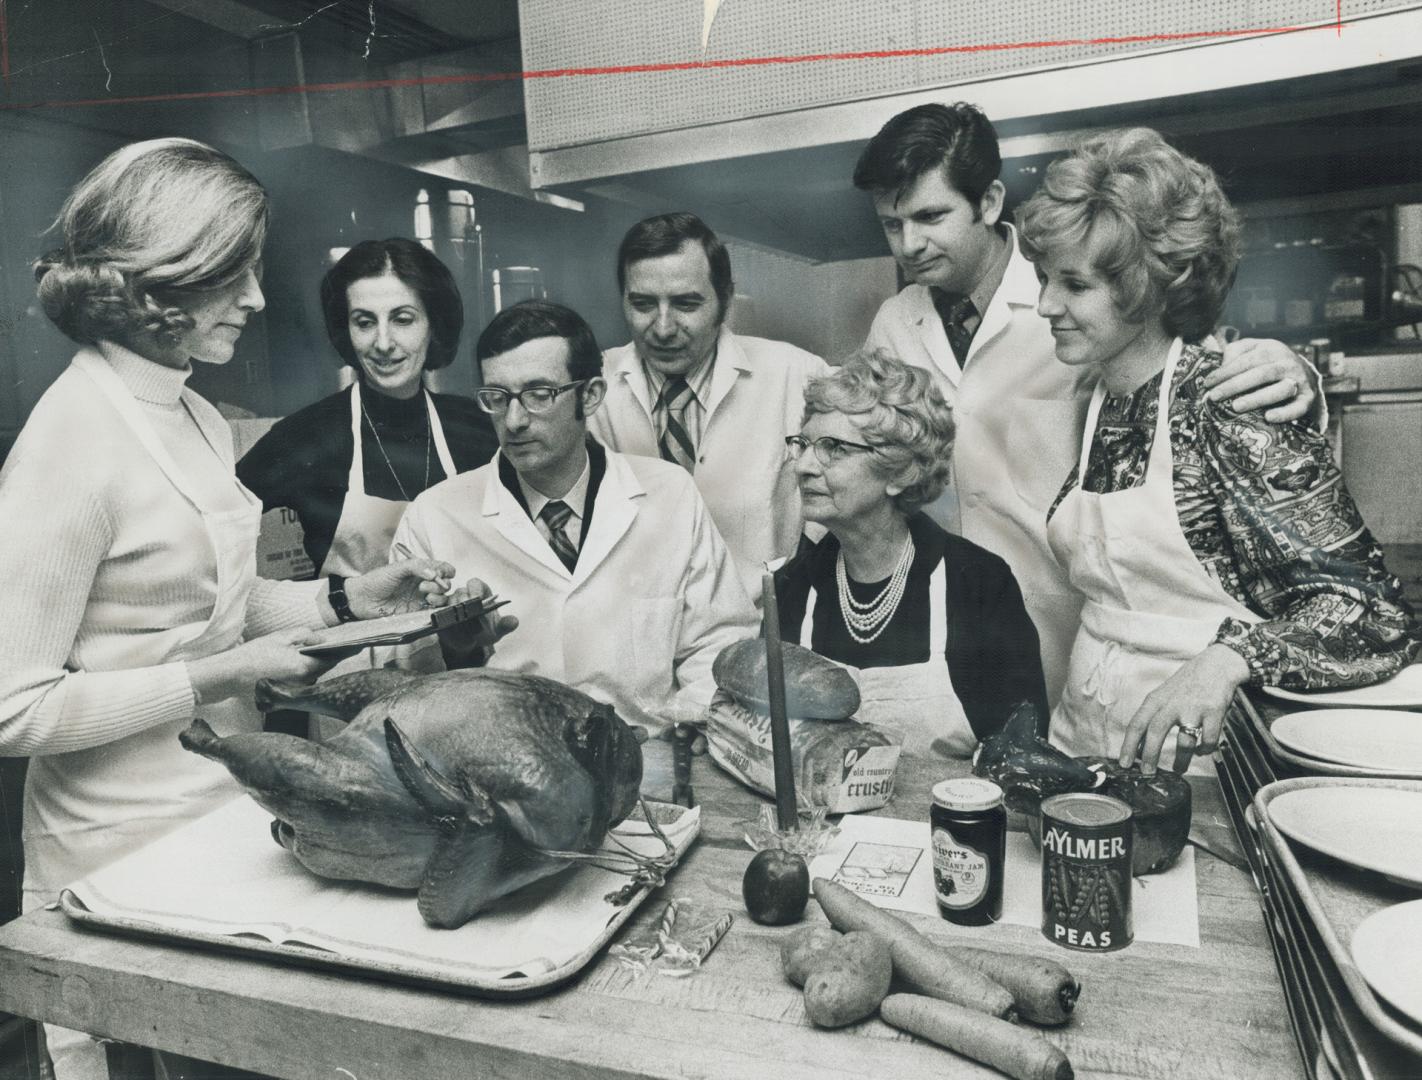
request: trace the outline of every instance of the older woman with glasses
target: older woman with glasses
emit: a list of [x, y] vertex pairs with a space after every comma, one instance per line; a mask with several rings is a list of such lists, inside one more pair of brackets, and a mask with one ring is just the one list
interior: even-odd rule
[[1037, 636], [1012, 573], [1002, 558], [943, 530], [919, 510], [940, 494], [947, 480], [954, 430], [950, 409], [928, 373], [882, 353], [856, 355], [827, 376], [808, 382], [803, 431], [786, 439], [795, 467], [805, 519], [828, 531], [817, 544], [804, 539], [797, 554], [776, 573], [782, 635], [857, 670], [862, 701], [858, 719], [882, 727], [912, 749], [936, 748], [956, 756], [967, 756], [978, 742], [1001, 727], [1012, 707], [1027, 700], [1046, 717], [1046, 696]]

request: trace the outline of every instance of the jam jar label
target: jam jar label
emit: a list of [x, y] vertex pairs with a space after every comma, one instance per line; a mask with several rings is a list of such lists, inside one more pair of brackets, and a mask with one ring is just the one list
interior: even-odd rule
[[946, 828], [939, 827], [932, 830], [933, 873], [938, 902], [951, 909], [962, 909], [970, 907], [981, 900], [987, 892], [990, 883], [989, 860], [987, 855], [960, 841]]

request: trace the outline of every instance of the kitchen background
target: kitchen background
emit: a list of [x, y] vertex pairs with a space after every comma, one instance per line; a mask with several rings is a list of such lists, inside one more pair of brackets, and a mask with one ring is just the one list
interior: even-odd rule
[[[1380, 0], [1161, 0], [1147, 4], [1046, 0], [975, 6], [920, 0], [721, 0], [31, 0], [0, 0], [0, 457], [73, 350], [36, 307], [30, 265], [67, 189], [106, 153], [131, 139], [182, 133], [229, 149], [272, 190], [276, 218], [266, 257], [267, 312], [249, 328], [231, 365], [198, 367], [192, 383], [249, 432], [336, 389], [340, 375], [321, 326], [315, 288], [339, 251], [366, 237], [416, 235], [456, 270], [467, 302], [468, 347], [492, 312], [525, 295], [544, 294], [583, 311], [606, 347], [626, 340], [613, 268], [616, 245], [627, 225], [655, 211], [694, 209], [728, 240], [736, 276], [735, 330], [788, 340], [833, 360], [858, 347], [878, 304], [900, 284], [865, 198], [848, 183], [858, 148], [890, 114], [921, 101], [967, 99], [982, 105], [1001, 132], [1010, 204], [1030, 193], [1046, 163], [1084, 130], [1147, 123], [1217, 169], [1247, 219], [1248, 248], [1220, 333], [1277, 337], [1313, 354], [1327, 377], [1335, 447], [1351, 489], [1415, 595], [1422, 586], [1422, 44], [1422, 5]], [[0, 922], [17, 911], [20, 760], [0, 761]], [[439, 389], [470, 393], [478, 378], [468, 348], [439, 378]], [[0, 1041], [24, 1048], [16, 1024], [0, 1027]], [[672, 70], [610, 70], [672, 64]]]

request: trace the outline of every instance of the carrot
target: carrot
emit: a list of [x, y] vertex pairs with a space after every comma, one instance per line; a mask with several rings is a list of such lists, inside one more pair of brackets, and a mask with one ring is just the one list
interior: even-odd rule
[[868, 930], [889, 942], [895, 976], [903, 986], [917, 993], [930, 995], [999, 1018], [1008, 1018], [1014, 1010], [1014, 995], [990, 977], [959, 961], [947, 950], [935, 944], [902, 919], [878, 908], [852, 891], [827, 879], [817, 878], [814, 883], [815, 897], [833, 926], [843, 931]]
[[1064, 1025], [1070, 1018], [1082, 987], [1066, 968], [1054, 961], [1035, 956], [1007, 953], [974, 947], [954, 945], [950, 947], [953, 956], [962, 963], [973, 968], [1007, 988], [1013, 996], [1019, 1016], [1033, 1023], [1046, 1026]]
[[949, 1002], [914, 994], [891, 994], [881, 1003], [880, 1016], [891, 1025], [994, 1068], [1017, 1080], [1072, 1080], [1074, 1073], [1070, 1062], [1059, 1048], [1035, 1032], [1000, 1020], [984, 1018], [981, 1014]]

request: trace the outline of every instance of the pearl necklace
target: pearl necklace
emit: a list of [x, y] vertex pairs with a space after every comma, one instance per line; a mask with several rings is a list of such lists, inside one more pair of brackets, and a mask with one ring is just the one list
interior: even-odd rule
[[851, 596], [842, 549], [837, 557], [836, 574], [840, 611], [847, 629], [853, 639], [860, 644], [869, 644], [881, 636], [897, 610], [904, 595], [909, 569], [916, 553], [911, 534], [906, 540], [902, 553], [889, 580], [877, 596], [862, 605]]

